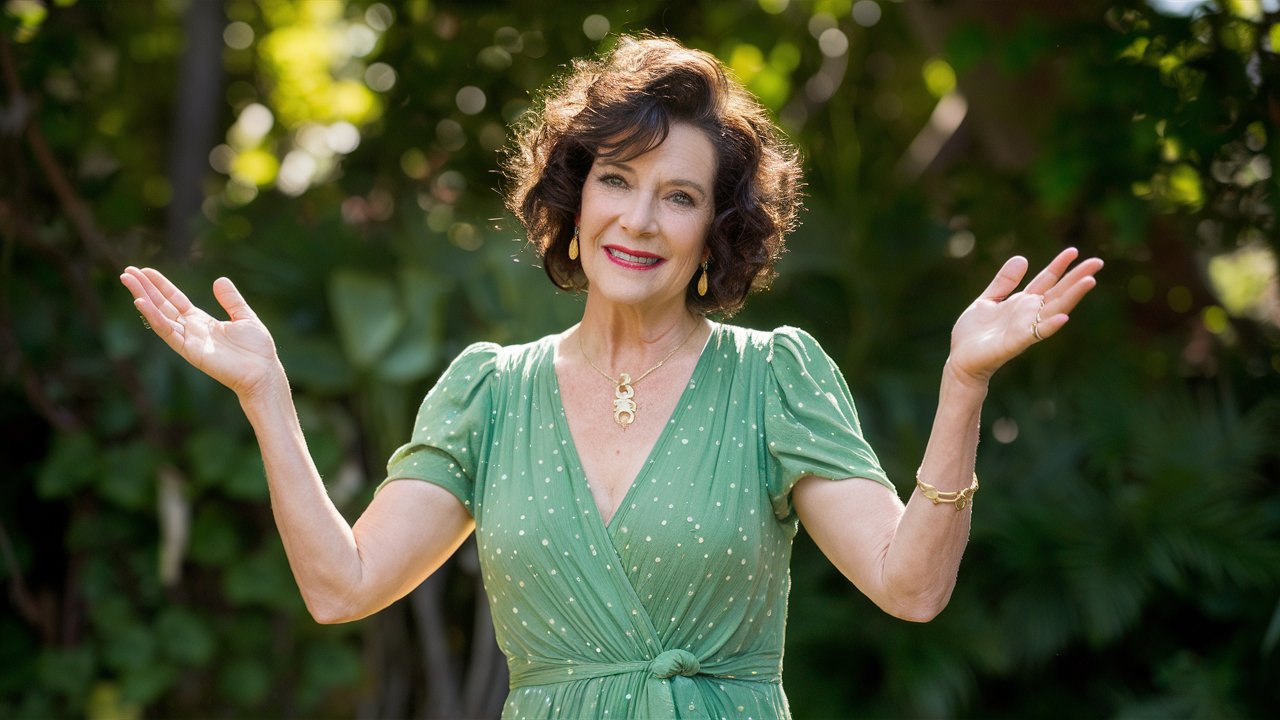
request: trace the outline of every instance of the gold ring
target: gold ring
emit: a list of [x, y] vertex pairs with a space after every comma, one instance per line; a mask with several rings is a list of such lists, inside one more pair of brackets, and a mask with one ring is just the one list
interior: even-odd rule
[[1038, 327], [1039, 322], [1040, 322], [1038, 317], [1036, 322], [1031, 323], [1031, 331], [1037, 341], [1041, 341], [1045, 339], [1039, 332]]

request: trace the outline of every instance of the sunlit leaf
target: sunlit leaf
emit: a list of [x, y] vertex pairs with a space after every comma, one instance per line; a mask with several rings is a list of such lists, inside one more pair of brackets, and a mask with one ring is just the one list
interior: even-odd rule
[[956, 78], [954, 70], [946, 61], [939, 58], [932, 58], [924, 64], [922, 72], [925, 85], [931, 95], [937, 98], [941, 98], [953, 90], [956, 85]]
[[86, 715], [89, 720], [139, 720], [142, 716], [142, 707], [138, 703], [130, 702], [124, 698], [119, 683], [100, 681], [93, 686], [86, 704]]
[[1175, 202], [1195, 209], [1200, 207], [1204, 201], [1204, 193], [1199, 172], [1191, 165], [1184, 163], [1180, 163], [1171, 170], [1169, 176], [1169, 198]]
[[254, 186], [265, 186], [274, 181], [279, 170], [279, 160], [271, 153], [262, 149], [250, 149], [236, 154], [230, 165], [231, 176], [236, 180], [244, 184]]
[[13, 38], [20, 43], [26, 43], [33, 39], [47, 16], [47, 8], [38, 0], [7, 0], [4, 7], [4, 14], [16, 20], [18, 25]]

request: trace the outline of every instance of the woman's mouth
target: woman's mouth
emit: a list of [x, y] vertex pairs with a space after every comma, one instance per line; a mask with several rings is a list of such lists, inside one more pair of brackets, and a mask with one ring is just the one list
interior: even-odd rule
[[604, 250], [609, 260], [620, 266], [633, 269], [650, 269], [660, 264], [664, 261], [660, 256], [640, 251], [628, 250], [615, 246], [604, 246]]

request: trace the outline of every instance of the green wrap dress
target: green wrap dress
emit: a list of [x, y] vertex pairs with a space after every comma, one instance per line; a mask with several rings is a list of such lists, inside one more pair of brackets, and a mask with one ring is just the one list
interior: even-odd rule
[[892, 487], [862, 435], [853, 401], [838, 369], [810, 335], [791, 327], [764, 332], [716, 324], [670, 420], [608, 526], [602, 522], [570, 435], [554, 369], [554, 337], [507, 348], [484, 342], [468, 347], [451, 365], [423, 401], [411, 439], [390, 457], [387, 482], [414, 478], [440, 485], [456, 496], [474, 516], [479, 557], [498, 642], [509, 661], [510, 689], [503, 718], [786, 718], [790, 714], [781, 679], [791, 546], [799, 524], [789, 497], [792, 486], [804, 476], [870, 479]]

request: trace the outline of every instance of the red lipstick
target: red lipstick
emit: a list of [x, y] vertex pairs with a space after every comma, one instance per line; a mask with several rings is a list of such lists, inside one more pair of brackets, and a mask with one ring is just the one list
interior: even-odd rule
[[606, 257], [615, 264], [629, 269], [644, 270], [651, 270], [664, 262], [664, 258], [658, 255], [640, 250], [636, 250], [616, 245], [607, 245], [602, 248]]

